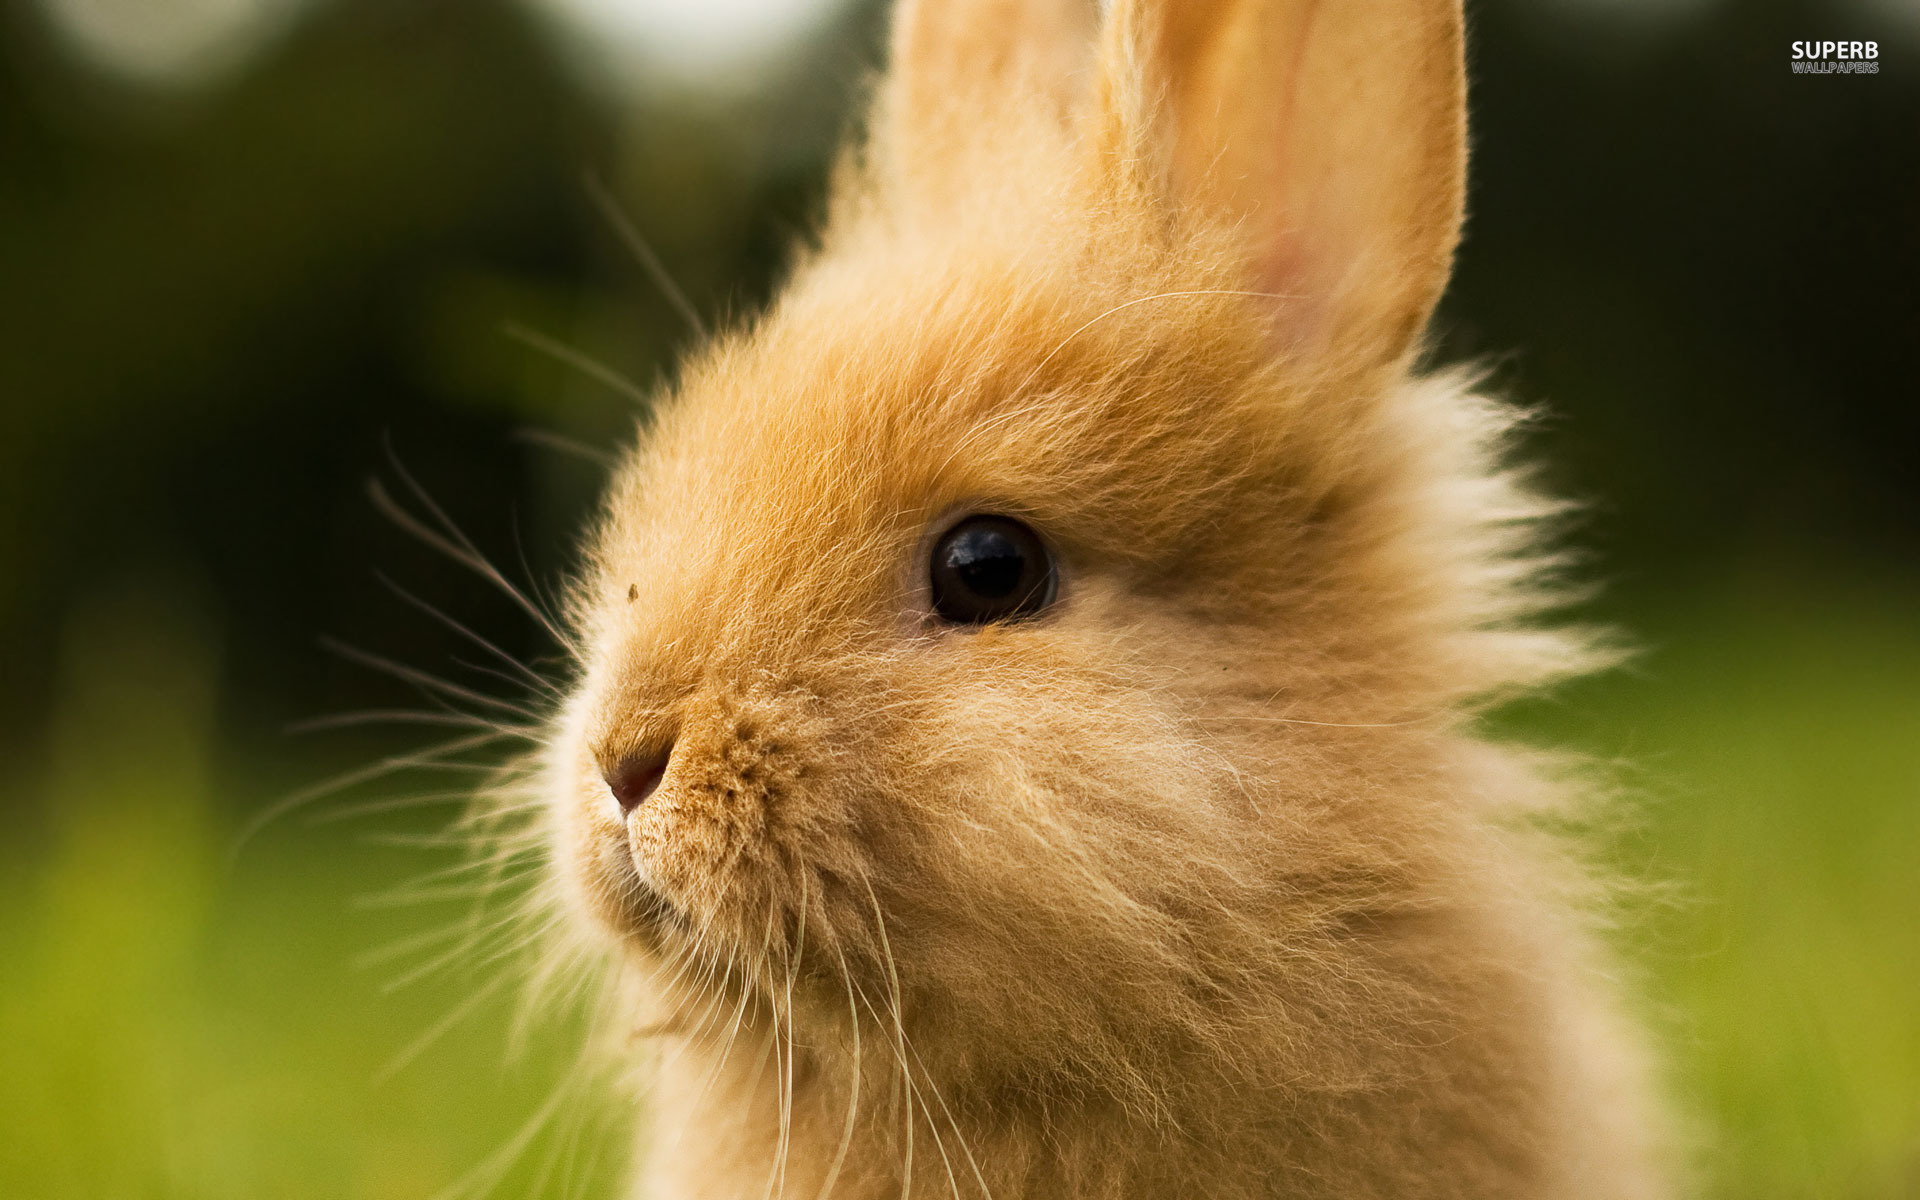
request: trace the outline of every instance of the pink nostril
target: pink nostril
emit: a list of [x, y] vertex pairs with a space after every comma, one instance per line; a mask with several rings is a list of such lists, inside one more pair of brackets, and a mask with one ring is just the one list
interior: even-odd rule
[[635, 754], [624, 758], [604, 772], [604, 779], [619, 805], [623, 815], [629, 814], [642, 805], [657, 789], [663, 778], [670, 760], [671, 746], [657, 752]]

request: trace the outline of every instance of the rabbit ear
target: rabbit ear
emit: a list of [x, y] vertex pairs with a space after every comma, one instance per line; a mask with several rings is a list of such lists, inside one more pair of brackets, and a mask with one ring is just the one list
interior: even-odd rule
[[1413, 346], [1446, 284], [1464, 210], [1465, 110], [1461, 0], [1114, 0], [1101, 38], [1096, 121], [1104, 186], [1153, 190], [1181, 216], [1232, 234], [1252, 273], [1251, 287], [1287, 296], [1276, 302], [1276, 328], [1288, 348], [1313, 357], [1335, 354], [1357, 365], [1397, 361]]
[[890, 175], [932, 195], [950, 195], [965, 172], [993, 168], [981, 159], [1013, 136], [1031, 130], [1036, 116], [1066, 132], [1085, 92], [1097, 33], [1099, 0], [899, 0], [893, 20], [889, 68], [870, 133], [869, 154]]

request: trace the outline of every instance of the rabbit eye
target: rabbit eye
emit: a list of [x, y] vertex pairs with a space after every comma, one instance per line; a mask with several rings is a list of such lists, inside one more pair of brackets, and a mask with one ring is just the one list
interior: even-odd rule
[[977, 515], [962, 519], [938, 539], [931, 554], [930, 573], [934, 611], [944, 620], [956, 624], [974, 625], [1032, 616], [1054, 601], [1058, 578], [1052, 556], [1035, 531], [1020, 522], [1003, 516]]

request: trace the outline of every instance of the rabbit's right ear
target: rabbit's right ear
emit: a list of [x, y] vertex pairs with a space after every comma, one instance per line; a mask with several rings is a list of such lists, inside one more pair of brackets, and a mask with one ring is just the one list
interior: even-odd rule
[[1096, 122], [1101, 187], [1166, 211], [1175, 226], [1212, 229], [1232, 243], [1248, 288], [1276, 294], [1272, 319], [1279, 344], [1301, 359], [1337, 369], [1397, 362], [1411, 349], [1446, 283], [1462, 219], [1465, 173], [1465, 106], [1461, 0], [1112, 0], [1100, 49]]
[[1051, 125], [1064, 137], [1088, 88], [1100, 0], [899, 0], [893, 17], [889, 65], [869, 132], [867, 156], [884, 177], [920, 197], [949, 198], [965, 193], [968, 173], [1007, 169], [1011, 140], [1029, 137]]

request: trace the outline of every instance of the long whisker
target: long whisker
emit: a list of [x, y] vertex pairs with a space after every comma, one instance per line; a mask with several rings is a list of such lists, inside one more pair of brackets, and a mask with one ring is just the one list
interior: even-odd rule
[[1347, 722], [1325, 721], [1257, 714], [1224, 714], [1212, 715], [1196, 714], [1188, 719], [1199, 721], [1227, 724], [1242, 722], [1297, 725], [1315, 727], [1357, 729], [1384, 729], [1405, 728], [1423, 723], [1421, 719], [1386, 722]]
[[[585, 443], [548, 430], [531, 427], [516, 430], [513, 436], [519, 441], [555, 450], [592, 463], [609, 471], [619, 464], [615, 454], [597, 449]], [[619, 390], [626, 392], [632, 386], [629, 384]]]
[[456, 1200], [469, 1196], [483, 1196], [491, 1192], [554, 1116], [575, 1087], [586, 1078], [587, 1063], [583, 1060], [556, 1086], [553, 1093], [510, 1140], [455, 1183], [435, 1194], [432, 1200]]
[[907, 1051], [919, 1065], [926, 1078], [927, 1087], [946, 1116], [968, 1164], [980, 1186], [985, 1200], [991, 1200], [991, 1191], [987, 1184], [980, 1166], [967, 1142], [957, 1118], [951, 1110], [931, 1073], [903, 1032], [902, 1039]]
[[[310, 817], [310, 825], [323, 826], [363, 817], [417, 808], [453, 806], [470, 807], [475, 795], [470, 789], [452, 792], [431, 792], [334, 807]], [[439, 764], [443, 769], [493, 772], [496, 768], [489, 764], [465, 763]], [[543, 803], [530, 801], [525, 804], [499, 807], [496, 811], [504, 814], [528, 811], [543, 807]], [[457, 838], [454, 844], [463, 845], [470, 841], [470, 837]]]
[[557, 696], [560, 690], [548, 679], [514, 656], [440, 609], [399, 585], [383, 573], [376, 572], [376, 578], [402, 600], [442, 623], [449, 629], [485, 651], [514, 670], [520, 680], [551, 696]]
[[632, 223], [624, 209], [596, 173], [588, 172], [583, 177], [583, 186], [593, 204], [645, 270], [659, 289], [674, 306], [700, 339], [706, 340], [710, 335], [707, 325], [684, 291], [672, 277], [649, 243]]
[[415, 498], [440, 525], [443, 532], [429, 527], [396, 502], [378, 479], [368, 483], [369, 499], [381, 512], [407, 533], [490, 582], [539, 624], [554, 640], [578, 661], [580, 649], [555, 620], [501, 574], [473, 545], [389, 450], [391, 466]]
[[[491, 929], [483, 927], [481, 932], [463, 928], [459, 944], [383, 984], [381, 988], [382, 994], [393, 994], [458, 962], [470, 972], [492, 965], [517, 953], [551, 930], [555, 923], [552, 919], [527, 931], [521, 938], [508, 941], [485, 953], [476, 953], [479, 943]], [[505, 926], [523, 925], [522, 914], [511, 913]]]
[[[356, 956], [349, 965], [355, 970], [369, 970], [446, 941], [452, 938], [466, 936], [467, 930], [464, 921], [451, 924], [394, 940], [386, 945]], [[519, 919], [518, 913], [502, 917], [499, 924], [503, 926]]]
[[[614, 368], [558, 339], [517, 322], [509, 321], [501, 325], [501, 331], [514, 340], [549, 357], [567, 367], [644, 407], [652, 403], [653, 397], [643, 388]], [[604, 457], [588, 450], [589, 455], [597, 460]], [[605, 460], [603, 465], [612, 466], [611, 460]]]
[[[871, 904], [880, 941], [889, 989], [889, 1003], [895, 1040], [894, 1051], [899, 1064], [907, 1103], [907, 1165], [904, 1171], [903, 1200], [909, 1200], [912, 1180], [911, 1164], [914, 1131], [913, 1104], [918, 1095], [906, 1051], [906, 1037], [897, 965], [892, 951], [882, 908], [869, 880], [862, 875], [861, 881]], [[921, 1100], [921, 1107], [928, 1113], [928, 1129], [934, 1136], [936, 1151], [940, 1154], [951, 1184], [957, 1194], [957, 1181], [937, 1128], [932, 1121], [931, 1109]]]
[[344, 643], [332, 638], [321, 638], [321, 645], [330, 652], [353, 663], [442, 695], [512, 714], [537, 724], [543, 715], [526, 706], [498, 698], [441, 678], [430, 673]]
[[448, 761], [449, 757], [467, 752], [501, 740], [506, 735], [490, 729], [441, 743], [425, 751], [386, 757], [372, 764], [343, 773], [292, 793], [262, 810], [245, 824], [235, 838], [230, 857], [236, 859], [249, 843], [270, 824], [318, 800], [359, 784], [369, 782], [401, 770], [465, 767], [473, 765]]
[[[903, 1040], [896, 1031], [896, 1040], [889, 1045], [899, 1068], [899, 1081], [905, 1112], [906, 1143], [902, 1168], [902, 1200], [910, 1200], [912, 1190], [915, 1132], [918, 1126], [916, 1106], [927, 1115], [927, 1129], [934, 1137], [936, 1151], [940, 1156], [952, 1189], [957, 1193], [957, 1180], [938, 1130], [931, 1119], [931, 1113], [914, 1080]], [[899, 1023], [898, 1005], [888, 1003], [888, 1013], [883, 1015], [865, 994], [864, 989], [860, 989], [860, 998], [876, 1021], [883, 1026], [893, 1024], [897, 1030]]]
[[516, 554], [523, 575], [528, 581], [528, 590], [543, 612], [556, 613], [563, 612], [563, 606], [555, 597], [545, 591], [541, 583], [541, 576], [533, 570], [527, 557], [525, 542], [522, 536], [518, 512], [509, 508], [509, 522]]
[[820, 1188], [813, 1200], [828, 1200], [842, 1170], [853, 1140], [860, 1099], [864, 1067], [860, 1026], [861, 1018], [856, 1004], [851, 976], [844, 953], [836, 949], [842, 979], [847, 993], [849, 1018], [853, 1042], [852, 1082], [846, 1115], [840, 1140]]
[[519, 734], [536, 741], [539, 735], [537, 729], [502, 725], [484, 717], [442, 710], [373, 709], [361, 711], [324, 715], [291, 723], [286, 728], [287, 733], [299, 735], [374, 725], [415, 725], [492, 730], [503, 734]]
[[794, 1085], [796, 1045], [794, 1024], [793, 991], [796, 968], [805, 947], [809, 903], [807, 871], [802, 867], [797, 870], [800, 878], [799, 919], [794, 947], [786, 954], [785, 989], [788, 1046], [782, 1108], [782, 1126], [779, 1145], [779, 1196], [784, 1200], [787, 1168], [790, 1156], [794, 1102]]
[[512, 978], [509, 974], [501, 973], [477, 989], [390, 1059], [374, 1076], [375, 1086], [383, 1084], [392, 1078], [504, 987]]

